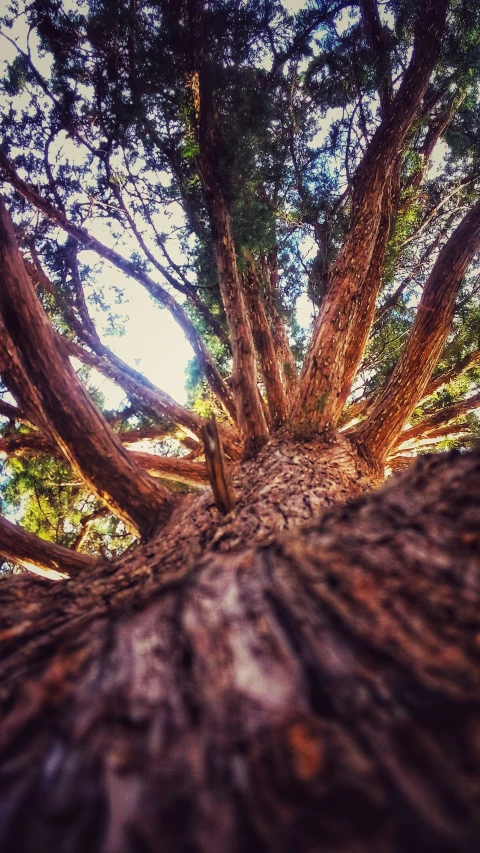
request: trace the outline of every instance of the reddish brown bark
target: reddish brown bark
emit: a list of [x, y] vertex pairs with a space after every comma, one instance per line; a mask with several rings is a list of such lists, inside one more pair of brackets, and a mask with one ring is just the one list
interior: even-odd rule
[[[141, 407], [146, 408], [159, 418], [166, 417], [174, 423], [190, 432], [195, 436], [201, 437], [201, 429], [204, 422], [202, 418], [194, 412], [182, 406], [167, 394], [159, 389], [139, 372], [129, 366], [105, 346], [97, 347], [98, 352], [91, 352], [73, 342], [63, 337], [59, 339], [68, 354], [77, 358], [84, 363], [97, 369], [104, 375], [110, 378], [126, 391], [132, 398], [139, 401]], [[241, 445], [238, 435], [230, 429], [220, 426], [222, 440], [226, 451], [231, 458], [238, 459], [242, 451]]]
[[293, 417], [300, 432], [309, 432], [318, 427], [335, 425], [340, 417], [342, 405], [342, 387], [346, 361], [347, 333], [355, 315], [357, 299], [362, 290], [371, 262], [379, 229], [384, 191], [394, 169], [405, 138], [417, 114], [439, 51], [441, 35], [444, 28], [447, 0], [426, 0], [419, 13], [412, 59], [386, 119], [382, 121], [369, 146], [355, 177], [351, 205], [351, 223], [343, 246], [331, 273], [328, 289], [322, 303], [300, 379], [299, 390], [294, 406]]
[[261, 288], [261, 283], [257, 274], [254, 261], [250, 259], [247, 272], [243, 276], [243, 287], [251, 325], [255, 346], [258, 356], [273, 427], [278, 427], [285, 421], [287, 414], [287, 403], [278, 360], [273, 338], [262, 297]]
[[130, 451], [134, 460], [143, 469], [148, 471], [151, 475], [174, 481], [190, 484], [195, 484], [208, 485], [208, 478], [205, 463], [190, 460], [182, 458], [162, 456], [139, 451]]
[[45, 433], [50, 434], [49, 426], [39, 409], [37, 397], [35, 391], [31, 386], [26, 375], [18, 353], [4, 323], [0, 312], [0, 372], [4, 385], [21, 405], [24, 415], [30, 424], [41, 426]]
[[212, 233], [221, 295], [231, 335], [233, 360], [232, 383], [235, 399], [237, 420], [247, 454], [255, 452], [268, 440], [268, 429], [258, 386], [253, 337], [237, 266], [236, 257], [229, 217], [219, 187], [207, 161], [204, 157], [198, 162]]
[[188, 0], [186, 6], [188, 35], [191, 51], [190, 67], [188, 71], [192, 102], [192, 117], [199, 149], [196, 161], [209, 221], [222, 301], [230, 333], [233, 362], [232, 380], [238, 423], [244, 444], [244, 450], [247, 455], [254, 453], [268, 440], [269, 431], [257, 382], [257, 371], [252, 331], [238, 269], [236, 253], [229, 214], [218, 173], [215, 140], [216, 131], [208, 66], [208, 62], [204, 55], [204, 0]]
[[278, 253], [275, 247], [265, 256], [260, 259], [262, 271], [264, 295], [264, 303], [272, 334], [274, 346], [277, 354], [277, 359], [288, 395], [292, 395], [297, 387], [298, 373], [294, 357], [288, 339], [285, 323], [280, 312], [281, 301], [278, 278]]
[[480, 631], [479, 531], [480, 527], [480, 460], [479, 453], [426, 459], [382, 490], [258, 550], [209, 554], [190, 571], [178, 558], [169, 564], [159, 558], [160, 541], [116, 562], [108, 571], [88, 570], [69, 582], [55, 585], [20, 577], [2, 580], [0, 694], [4, 711], [0, 736], [0, 846], [3, 853], [149, 851], [212, 853], [292, 853], [471, 853], [480, 847], [479, 759], [480, 693], [478, 638]]
[[343, 409], [359, 367], [367, 344], [374, 319], [376, 298], [381, 284], [386, 250], [399, 193], [400, 163], [399, 157], [386, 183], [382, 203], [381, 217], [374, 249], [370, 265], [362, 286], [359, 292], [353, 317], [346, 332], [347, 338], [344, 373], [338, 403], [339, 408]]
[[193, 349], [206, 378], [228, 413], [234, 418], [236, 417], [235, 405], [231, 392], [221, 376], [193, 323], [189, 319], [183, 308], [166, 290], [132, 262], [125, 259], [115, 251], [104, 245], [84, 229], [75, 225], [60, 211], [43, 198], [31, 187], [21, 180], [12, 164], [0, 148], [0, 166], [6, 178], [17, 191], [48, 218], [55, 222], [80, 244], [95, 252], [144, 286], [156, 299], [167, 308], [183, 330]]
[[17, 245], [12, 225], [4, 204], [0, 198], [0, 274], [2, 281], [0, 292], [0, 314], [28, 384], [29, 393], [18, 400], [24, 409], [31, 398], [44, 422], [74, 469], [99, 498], [104, 502], [134, 530], [144, 536], [148, 535], [154, 526], [170, 514], [172, 506], [170, 494], [136, 466], [91, 401], [66, 357], [58, 347], [55, 334], [37, 296], [23, 264]]
[[[208, 484], [208, 479], [206, 469], [203, 463], [176, 457], [168, 457], [141, 451], [129, 450], [129, 454], [134, 464], [138, 465], [142, 470], [148, 471], [151, 475], [169, 480], [197, 484]], [[60, 449], [55, 443], [40, 434], [36, 433], [0, 438], [0, 455], [11, 456], [34, 456], [39, 455], [62, 456]], [[125, 444], [140, 440], [127, 433], [117, 433], [117, 438]]]
[[356, 431], [356, 437], [368, 453], [373, 455], [381, 461], [385, 459], [415, 407], [424, 395], [429, 379], [443, 348], [451, 326], [456, 296], [463, 277], [471, 261], [480, 247], [480, 202], [477, 202], [460, 224], [441, 251], [425, 286], [413, 326], [405, 347], [392, 375], [363, 424]]
[[45, 570], [45, 576], [54, 579], [56, 574], [73, 576], [84, 570], [99, 565], [99, 559], [86, 554], [80, 554], [51, 542], [46, 541], [14, 524], [0, 516], [0, 557], [7, 560], [23, 565], [33, 571], [35, 567], [41, 570]]
[[402, 431], [398, 436], [396, 441], [396, 445], [403, 444], [428, 434], [440, 425], [447, 424], [459, 416], [480, 407], [480, 392], [466, 399], [458, 401], [450, 406], [444, 408], [425, 418], [420, 422], [414, 426]]
[[[442, 387], [449, 384], [470, 368], [475, 366], [480, 360], [480, 350], [476, 350], [469, 353], [450, 369], [429, 381], [421, 399], [420, 398], [419, 404], [427, 399]], [[375, 399], [374, 395], [369, 395], [348, 406], [341, 420], [346, 424], [365, 415], [370, 408], [374, 405]]]

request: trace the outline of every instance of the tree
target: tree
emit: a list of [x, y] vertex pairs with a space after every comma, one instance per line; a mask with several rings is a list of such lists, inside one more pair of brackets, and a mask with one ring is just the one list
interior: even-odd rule
[[[471, 446], [477, 426], [480, 315], [475, 263], [480, 245], [478, 102], [480, 12], [469, 4], [424, 0], [415, 9], [409, 2], [311, 3], [291, 16], [281, 3], [188, 0], [182, 5], [100, 1], [73, 9], [55, 0], [36, 0], [4, 17], [5, 29], [27, 23], [28, 40], [6, 71], [0, 164], [5, 199], [0, 204], [0, 372], [3, 384], [1, 449], [8, 461], [4, 498], [24, 513], [23, 527], [0, 519], [0, 555], [50, 578], [10, 577], [2, 579], [4, 660], [0, 680], [5, 719], [0, 747], [1, 850], [208, 850], [469, 851], [478, 847], [478, 582], [478, 452], [422, 461], [379, 493], [361, 497], [424, 449]], [[192, 346], [191, 406], [183, 407], [110, 351], [92, 318], [96, 282], [93, 255], [142, 285], [178, 322]], [[120, 385], [129, 401], [114, 413], [86, 389], [91, 367]], [[295, 302], [306, 290], [316, 313], [306, 348], [295, 320]], [[139, 441], [158, 441], [163, 454], [134, 449]]]

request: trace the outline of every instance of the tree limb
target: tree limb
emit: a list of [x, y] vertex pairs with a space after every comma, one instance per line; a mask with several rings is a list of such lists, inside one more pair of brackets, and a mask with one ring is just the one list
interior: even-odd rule
[[221, 376], [208, 351], [201, 337], [188, 317], [184, 309], [166, 290], [132, 262], [124, 258], [116, 252], [103, 244], [81, 227], [75, 225], [60, 211], [52, 205], [20, 178], [13, 165], [0, 147], [0, 166], [7, 180], [22, 196], [84, 247], [93, 251], [144, 286], [152, 296], [168, 309], [182, 329], [193, 348], [203, 373], [229, 414], [235, 419], [236, 415], [235, 404], [230, 390]]
[[99, 559], [90, 555], [79, 553], [42, 539], [0, 516], [0, 554], [4, 559], [20, 564], [32, 571], [36, 569], [45, 570], [44, 575], [56, 580], [77, 574], [86, 568], [95, 566], [99, 563]]
[[250, 255], [247, 262], [248, 269], [243, 276], [243, 288], [249, 315], [255, 347], [258, 355], [270, 413], [273, 426], [278, 427], [285, 421], [287, 414], [287, 403], [276, 351], [261, 292], [261, 286], [254, 260]]
[[403, 426], [424, 394], [433, 370], [440, 356], [451, 327], [456, 296], [466, 270], [480, 247], [480, 202], [476, 203], [457, 228], [441, 251], [425, 286], [410, 335], [393, 373], [363, 424], [355, 432], [356, 438], [369, 454], [385, 459], [390, 449], [396, 442]]
[[238, 422], [247, 455], [257, 451], [268, 439], [269, 431], [257, 382], [257, 373], [252, 332], [237, 264], [236, 253], [229, 214], [219, 178], [216, 163], [214, 110], [208, 64], [204, 54], [204, 0], [187, 0], [188, 29], [192, 53], [192, 63], [190, 71], [190, 87], [193, 106], [194, 123], [199, 149], [196, 161], [211, 230], [221, 295], [230, 332], [233, 361], [232, 384], [234, 392]]
[[[186, 483], [203, 484], [209, 483], [205, 465], [200, 462], [196, 462], [183, 458], [163, 456], [151, 453], [129, 449], [128, 453], [131, 458], [141, 469], [146, 471], [153, 476]], [[55, 443], [39, 433], [32, 434], [21, 434], [0, 438], [0, 455], [25, 457], [41, 455], [46, 455], [62, 458], [61, 451]], [[138, 441], [143, 439], [131, 436], [130, 432], [116, 434], [117, 438], [126, 445], [133, 441]]]
[[[173, 506], [172, 498], [169, 492], [137, 468], [88, 396], [63, 352], [58, 346], [56, 336], [40, 303], [26, 271], [17, 245], [12, 225], [4, 204], [0, 197], [0, 274], [3, 283], [0, 289], [0, 313], [27, 381], [29, 394], [48, 429], [47, 434], [53, 436], [75, 471], [96, 495], [118, 515], [137, 533], [147, 536], [158, 522], [167, 518]], [[25, 397], [18, 401], [25, 409]]]
[[394, 446], [398, 447], [406, 443], [417, 439], [437, 431], [437, 427], [441, 427], [461, 415], [479, 408], [480, 406], [480, 392], [466, 399], [458, 401], [450, 406], [443, 408], [411, 427], [400, 432]]
[[[123, 388], [132, 398], [137, 400], [159, 418], [167, 418], [177, 425], [185, 429], [195, 436], [201, 438], [201, 428], [204, 422], [200, 416], [179, 404], [170, 396], [158, 388], [139, 372], [132, 368], [124, 362], [103, 344], [94, 352], [87, 351], [84, 347], [65, 338], [58, 336], [68, 354], [93, 367]], [[238, 459], [241, 454], [241, 443], [236, 433], [222, 425], [221, 431], [224, 447], [229, 456], [234, 459]]]
[[377, 0], [360, 0], [360, 11], [364, 28], [371, 46], [376, 68], [377, 86], [379, 92], [382, 116], [386, 116], [393, 100], [393, 89], [391, 76], [390, 59], [385, 36], [378, 11]]
[[380, 223], [383, 193], [387, 181], [396, 165], [406, 137], [419, 109], [437, 58], [445, 22], [447, 0], [425, 0], [420, 9], [417, 21], [412, 58], [388, 115], [377, 130], [355, 175], [352, 199], [352, 213], [349, 231], [331, 274], [327, 293], [322, 303], [299, 383], [299, 391], [294, 404], [293, 416], [299, 431], [311, 433], [320, 427], [335, 425], [340, 417], [342, 404], [342, 389], [349, 327], [355, 314], [357, 297], [363, 287], [371, 262]]

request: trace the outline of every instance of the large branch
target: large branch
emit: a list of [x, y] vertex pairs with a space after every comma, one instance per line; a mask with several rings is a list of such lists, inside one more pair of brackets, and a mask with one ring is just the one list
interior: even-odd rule
[[[140, 373], [128, 365], [105, 346], [98, 347], [95, 353], [63, 337], [59, 339], [68, 354], [78, 359], [83, 363], [96, 369], [121, 387], [126, 393], [159, 418], [166, 418], [201, 439], [201, 429], [204, 424], [204, 420], [194, 412], [184, 407], [167, 394], [161, 390]], [[238, 435], [230, 429], [222, 426], [221, 431], [223, 444], [226, 452], [233, 459], [238, 459], [241, 454], [241, 445]]]
[[461, 415], [471, 411], [477, 410], [480, 406], [480, 392], [466, 399], [458, 401], [449, 406], [439, 410], [413, 426], [400, 432], [395, 443], [395, 448], [407, 443], [437, 432], [437, 428], [447, 425], [453, 420]]
[[40, 426], [45, 433], [49, 434], [50, 430], [49, 425], [39, 408], [37, 397], [32, 389], [16, 348], [7, 330], [0, 312], [0, 373], [4, 385], [20, 405], [26, 419], [31, 425]]
[[386, 116], [393, 100], [393, 89], [391, 76], [390, 59], [386, 37], [382, 25], [376, 0], [360, 0], [360, 10], [364, 27], [371, 47], [376, 68], [377, 88], [379, 92], [382, 116]]
[[204, 0], [187, 0], [188, 28], [192, 51], [191, 81], [194, 121], [199, 150], [196, 161], [209, 221], [222, 300], [230, 333], [233, 360], [232, 383], [235, 399], [238, 422], [247, 455], [259, 449], [268, 439], [269, 433], [257, 380], [257, 372], [253, 336], [238, 268], [236, 252], [229, 213], [222, 188], [217, 165], [215, 110], [213, 102], [210, 72], [204, 52]]
[[28, 384], [28, 394], [18, 402], [25, 408], [25, 400], [31, 397], [43, 420], [73, 468], [95, 494], [118, 515], [137, 533], [147, 536], [158, 522], [167, 518], [172, 508], [172, 498], [169, 492], [140, 470], [133, 462], [87, 394], [77, 377], [67, 357], [59, 347], [55, 333], [40, 303], [27, 273], [17, 245], [12, 224], [2, 199], [0, 199], [0, 314]]
[[348, 331], [354, 319], [358, 297], [362, 290], [370, 267], [380, 224], [384, 192], [393, 170], [397, 168], [405, 138], [418, 112], [439, 52], [446, 12], [447, 0], [426, 0], [421, 5], [418, 17], [412, 58], [391, 108], [372, 139], [355, 176], [353, 188], [351, 221], [346, 239], [331, 273], [328, 289], [321, 306], [305, 361], [293, 414], [300, 432], [312, 433], [317, 428], [335, 425], [341, 413], [343, 379], [345, 372]]
[[83, 228], [75, 225], [59, 210], [52, 205], [20, 178], [13, 165], [0, 147], [0, 166], [7, 180], [22, 196], [84, 247], [93, 251], [144, 286], [150, 294], [169, 310], [184, 332], [194, 351], [204, 375], [228, 413], [235, 419], [236, 415], [235, 403], [229, 388], [221, 376], [200, 335], [182, 307], [165, 289], [140, 268], [100, 242]]
[[262, 255], [260, 259], [262, 270], [264, 293], [264, 303], [270, 326], [278, 362], [281, 370], [287, 392], [291, 399], [297, 387], [298, 375], [296, 363], [289, 343], [286, 326], [281, 313], [281, 296], [279, 286], [278, 261], [278, 250], [275, 246], [266, 256]]
[[[201, 433], [202, 421], [191, 412], [178, 404], [137, 371], [131, 368], [102, 343], [91, 318], [85, 298], [77, 261], [76, 250], [77, 244], [73, 239], [68, 249], [68, 256], [78, 315], [54, 289], [43, 270], [39, 259], [35, 257], [35, 268], [40, 276], [50, 285], [49, 291], [53, 294], [71, 328], [83, 342], [91, 348], [92, 354], [65, 338], [61, 339], [68, 352], [79, 358], [84, 362], [98, 369], [110, 378], [117, 379], [123, 377], [123, 388], [133, 397], [133, 383], [154, 402], [153, 413], [161, 419], [168, 417], [175, 423], [193, 431], [195, 423], [199, 437]], [[110, 366], [110, 372], [106, 373], [105, 365]], [[96, 360], [97, 356], [102, 359], [101, 365]], [[130, 437], [134, 440], [134, 433], [130, 432]], [[146, 438], [144, 429], [141, 434]]]
[[[168, 457], [132, 449], [128, 451], [131, 458], [138, 466], [153, 476], [180, 482], [198, 484], [208, 484], [208, 478], [205, 464], [178, 457]], [[28, 456], [46, 455], [57, 457], [62, 457], [60, 449], [55, 443], [39, 433], [21, 434], [0, 438], [0, 456], [4, 455], [8, 458], [12, 456]], [[130, 432], [116, 434], [118, 439], [125, 445], [141, 440], [138, 436], [134, 437]]]
[[204, 155], [197, 158], [212, 234], [221, 295], [231, 336], [233, 362], [232, 381], [236, 405], [237, 419], [247, 454], [260, 448], [268, 439], [268, 430], [258, 385], [253, 336], [237, 265], [236, 255], [229, 215], [210, 160]]
[[[16, 420], [24, 422], [27, 420], [25, 415], [19, 407], [10, 404], [0, 399], [0, 416], [8, 418], [11, 420]], [[0, 366], [0, 374], [1, 372], [1, 364]]]
[[422, 399], [429, 380], [440, 356], [451, 327], [456, 296], [466, 270], [480, 247], [480, 202], [477, 202], [460, 224], [441, 251], [425, 286], [412, 329], [401, 356], [389, 380], [365, 421], [356, 432], [357, 439], [368, 453], [380, 459], [385, 459], [417, 404]]
[[261, 293], [261, 286], [253, 258], [249, 258], [247, 271], [243, 277], [243, 287], [249, 314], [255, 346], [258, 355], [270, 413], [273, 425], [278, 428], [285, 420], [287, 415], [287, 402], [278, 360], [273, 338]]
[[476, 365], [480, 362], [480, 348], [465, 355], [460, 361], [447, 371], [430, 380], [426, 388], [421, 402], [425, 399], [433, 394], [439, 389], [457, 379], [460, 375]]
[[139, 451], [130, 451], [135, 460], [141, 467], [152, 475], [168, 480], [180, 482], [188, 484], [207, 485], [209, 480], [205, 463], [182, 458], [161, 456]]
[[[451, 383], [470, 368], [475, 366], [480, 360], [480, 348], [468, 354], [461, 359], [453, 367], [436, 377], [430, 380], [426, 387], [422, 397], [419, 401], [419, 405], [426, 400], [442, 387]], [[346, 425], [359, 418], [365, 416], [369, 409], [371, 409], [375, 403], [375, 395], [368, 395], [351, 404], [345, 411], [345, 416], [343, 421]]]
[[369, 268], [363, 285], [359, 293], [352, 320], [347, 331], [347, 340], [344, 371], [338, 402], [339, 408], [343, 409], [359, 367], [368, 341], [375, 316], [375, 309], [376, 299], [382, 279], [386, 251], [392, 225], [392, 221], [399, 192], [400, 170], [400, 160], [398, 160], [387, 181], [383, 197], [381, 217], [374, 249]]
[[98, 562], [98, 558], [85, 554], [75, 552], [51, 542], [46, 541], [14, 524], [0, 516], [0, 556], [7, 560], [17, 563], [33, 571], [36, 569], [45, 570], [45, 575], [55, 578], [65, 577], [65, 573], [75, 575], [89, 567], [95, 566]]

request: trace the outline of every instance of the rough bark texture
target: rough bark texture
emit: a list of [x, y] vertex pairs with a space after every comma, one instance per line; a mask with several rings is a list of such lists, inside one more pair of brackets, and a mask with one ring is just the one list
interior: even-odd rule
[[24, 182], [17, 173], [13, 165], [0, 147], [0, 166], [6, 178], [21, 195], [48, 218], [57, 224], [77, 242], [86, 248], [90, 249], [144, 286], [152, 296], [167, 308], [183, 330], [192, 347], [207, 380], [229, 414], [234, 418], [236, 410], [232, 394], [213, 361], [201, 337], [181, 305], [159, 284], [132, 262], [124, 258], [118, 253], [103, 244], [85, 230], [68, 220], [66, 216], [38, 194], [35, 189]]
[[0, 736], [0, 847], [3, 853], [85, 853], [186, 853], [267, 853], [472, 853], [480, 847], [480, 670], [479, 665], [480, 605], [480, 454], [430, 457], [380, 491], [257, 550], [207, 554], [191, 568], [159, 559], [159, 541], [99, 572], [89, 569], [75, 581], [52, 584], [19, 577], [3, 581], [1, 691], [4, 713]]
[[[73, 342], [61, 337], [62, 346], [68, 354], [97, 369], [104, 375], [110, 378], [126, 391], [133, 400], [138, 400], [143, 407], [159, 418], [167, 418], [185, 429], [194, 436], [201, 436], [201, 429], [204, 423], [203, 419], [196, 413], [177, 403], [172, 397], [161, 390], [140, 373], [128, 365], [106, 347], [102, 346], [98, 348], [98, 352], [91, 352]], [[237, 433], [222, 425], [220, 429], [226, 454], [237, 460], [241, 454], [241, 444]]]
[[343, 409], [359, 367], [368, 341], [375, 315], [375, 303], [382, 279], [386, 251], [396, 204], [398, 200], [400, 169], [401, 160], [399, 155], [384, 190], [381, 214], [377, 236], [370, 265], [364, 281], [358, 295], [354, 314], [348, 329], [344, 371], [338, 403], [339, 408]]
[[410, 335], [393, 373], [365, 421], [356, 432], [356, 437], [368, 453], [383, 461], [395, 443], [404, 425], [423, 396], [431, 375], [437, 363], [451, 327], [457, 293], [467, 268], [480, 247], [480, 202], [477, 202], [457, 228], [441, 251], [425, 286]]
[[276, 247], [265, 256], [261, 257], [261, 265], [263, 277], [264, 297], [265, 306], [271, 329], [274, 344], [280, 368], [288, 394], [292, 394], [296, 389], [298, 377], [297, 366], [288, 339], [285, 323], [281, 315], [281, 300], [279, 288], [278, 259], [278, 251]]
[[230, 333], [233, 360], [232, 383], [235, 399], [237, 420], [244, 443], [244, 452], [250, 456], [267, 441], [269, 433], [262, 400], [258, 387], [256, 362], [253, 336], [237, 263], [236, 250], [232, 231], [230, 217], [218, 171], [216, 144], [215, 110], [212, 98], [208, 61], [205, 53], [204, 0], [188, 0], [185, 6], [190, 53], [188, 71], [192, 102], [192, 117], [199, 149], [196, 159], [196, 163], [208, 215], [222, 301]]
[[243, 279], [243, 288], [249, 315], [255, 347], [259, 358], [261, 372], [263, 379], [272, 423], [276, 428], [285, 421], [287, 413], [287, 402], [273, 337], [262, 296], [260, 280], [252, 261]]
[[0, 516], [0, 556], [7, 560], [23, 565], [33, 571], [40, 569], [40, 573], [54, 579], [56, 575], [60, 577], [66, 573], [72, 575], [98, 564], [100, 560], [89, 555], [79, 553], [50, 542], [45, 541], [13, 524]]
[[382, 122], [370, 143], [353, 182], [351, 223], [344, 243], [331, 273], [327, 292], [323, 300], [303, 367], [293, 413], [299, 432], [309, 433], [316, 427], [336, 425], [340, 416], [343, 402], [342, 390], [348, 340], [348, 330], [356, 312], [356, 303], [364, 285], [371, 263], [380, 224], [384, 191], [397, 164], [397, 157], [419, 108], [438, 54], [446, 14], [447, 0], [425, 0], [419, 16], [412, 59], [386, 119]]
[[0, 313], [11, 342], [10, 355], [19, 361], [24, 374], [27, 392], [18, 400], [23, 406], [32, 399], [42, 420], [74, 469], [100, 499], [104, 502], [136, 532], [146, 536], [158, 522], [169, 516], [173, 503], [171, 495], [135, 465], [90, 399], [77, 377], [67, 358], [58, 347], [55, 334], [31, 284], [18, 249], [12, 225], [3, 202], [0, 197]]
[[257, 381], [257, 373], [253, 337], [237, 266], [235, 250], [228, 213], [214, 173], [207, 158], [199, 158], [198, 162], [205, 200], [209, 215], [221, 293], [232, 341], [233, 368], [232, 379], [236, 404], [236, 416], [247, 454], [252, 453], [263, 445], [268, 438], [268, 429]]

